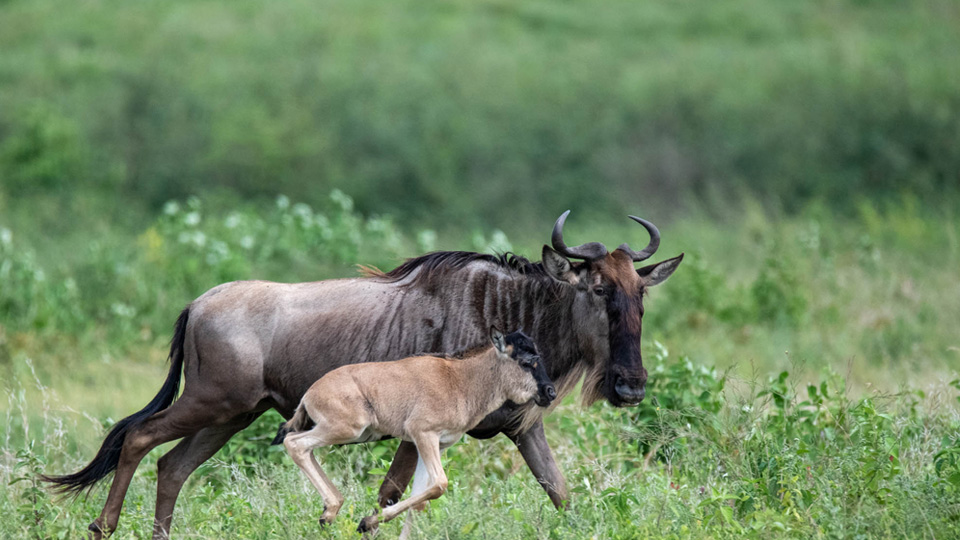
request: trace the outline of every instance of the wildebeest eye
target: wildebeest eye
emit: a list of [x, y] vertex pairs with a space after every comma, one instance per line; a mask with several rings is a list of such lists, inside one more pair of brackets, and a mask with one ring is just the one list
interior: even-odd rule
[[596, 287], [595, 289], [594, 287], [594, 292], [597, 296], [601, 296], [601, 297], [606, 295], [606, 290], [602, 287]]
[[533, 363], [531, 359], [527, 357], [521, 357], [519, 360], [519, 365], [522, 367], [527, 368], [531, 367]]

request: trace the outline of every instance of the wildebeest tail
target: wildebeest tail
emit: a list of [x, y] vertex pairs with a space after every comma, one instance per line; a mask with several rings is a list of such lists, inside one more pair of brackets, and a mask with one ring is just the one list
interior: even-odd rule
[[76, 473], [60, 476], [51, 476], [41, 475], [41, 479], [54, 485], [54, 489], [62, 493], [69, 493], [77, 495], [92, 487], [100, 480], [117, 468], [126, 434], [149, 417], [170, 406], [177, 396], [181, 377], [184, 355], [184, 345], [189, 307], [182, 311], [176, 323], [169, 357], [171, 364], [167, 377], [157, 395], [141, 410], [119, 421], [109, 432], [93, 460], [85, 467]]
[[294, 432], [300, 432], [311, 428], [314, 424], [312, 420], [307, 413], [302, 401], [292, 418], [288, 421], [281, 424], [278, 430], [278, 433], [270, 445], [278, 445], [283, 442], [287, 434]]

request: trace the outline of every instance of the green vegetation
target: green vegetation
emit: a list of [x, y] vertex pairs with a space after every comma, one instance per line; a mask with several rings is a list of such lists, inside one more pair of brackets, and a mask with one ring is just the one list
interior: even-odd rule
[[[960, 496], [960, 420], [946, 388], [931, 394], [914, 391], [852, 399], [839, 376], [829, 373], [818, 383], [799, 388], [786, 371], [764, 383], [742, 381], [738, 390], [712, 370], [696, 367], [688, 359], [672, 360], [660, 345], [650, 392], [655, 398], [630, 412], [603, 405], [585, 415], [567, 402], [550, 417], [548, 432], [574, 495], [573, 507], [557, 514], [523, 467], [507, 440], [471, 441], [448, 450], [445, 461], [451, 480], [451, 490], [415, 522], [421, 538], [501, 538], [743, 538], [953, 537]], [[352, 537], [356, 522], [375, 506], [376, 491], [396, 444], [386, 443], [320, 451], [324, 467], [348, 497], [338, 522], [321, 531], [315, 523], [323, 505], [310, 485], [277, 447], [266, 447], [270, 432], [244, 443], [258, 442], [260, 457], [251, 461], [246, 448], [232, 444], [199, 472], [180, 503], [174, 531], [179, 537], [326, 538]], [[39, 413], [13, 393], [3, 435], [11, 452], [4, 460], [0, 480], [12, 484], [0, 505], [7, 518], [0, 528], [5, 537], [69, 538], [79, 536], [98, 511], [101, 495], [67, 504], [56, 502], [38, 485], [35, 474], [56, 467], [80, 466], [78, 457], [65, 457], [80, 429], [91, 430], [89, 419], [56, 411], [63, 404], [45, 391], [40, 427], [28, 433], [20, 420]], [[119, 537], [140, 538], [150, 535], [156, 452], [147, 459], [129, 492]], [[399, 533], [399, 523], [381, 526], [389, 535]], [[33, 442], [21, 447], [25, 435]]]
[[[948, 538], [960, 528], [960, 287], [960, 196], [957, 172], [960, 168], [960, 4], [950, 0], [668, 1], [448, 0], [266, 2], [209, 0], [158, 2], [7, 0], [0, 3], [0, 516], [0, 538], [77, 538], [100, 510], [105, 489], [77, 501], [56, 500], [37, 481], [36, 472], [72, 472], [93, 456], [108, 427], [142, 406], [160, 387], [173, 322], [183, 305], [216, 283], [236, 279], [303, 281], [353, 275], [357, 263], [391, 269], [405, 257], [435, 249], [510, 250], [537, 259], [555, 218], [569, 207], [568, 242], [643, 243], [646, 235], [625, 214], [651, 217], [664, 232], [658, 259], [687, 252], [679, 271], [646, 300], [643, 352], [650, 376], [646, 402], [637, 408], [575, 407], [572, 395], [545, 421], [549, 438], [574, 496], [570, 510], [556, 513], [507, 440], [469, 441], [446, 452], [452, 489], [416, 521], [421, 538]], [[268, 446], [280, 417], [268, 412], [191, 477], [178, 506], [173, 533], [179, 538], [350, 538], [359, 518], [370, 512], [396, 441], [324, 451], [325, 468], [348, 497], [340, 521], [322, 532], [316, 525], [322, 501], [280, 448]], [[145, 538], [151, 531], [157, 460], [169, 444], [149, 454], [131, 485], [117, 538]]]
[[[547, 419], [547, 430], [575, 496], [571, 510], [557, 515], [507, 441], [471, 441], [447, 452], [453, 489], [416, 523], [423, 536], [600, 538], [753, 536], [760, 538], [950, 536], [960, 515], [960, 411], [956, 402], [960, 383], [937, 380], [957, 367], [956, 298], [942, 292], [956, 286], [953, 269], [960, 255], [960, 224], [945, 217], [933, 219], [908, 205], [880, 213], [865, 207], [856, 221], [842, 221], [811, 211], [799, 218], [771, 221], [758, 212], [722, 229], [692, 221], [678, 222], [665, 231], [664, 256], [686, 248], [685, 270], [651, 293], [646, 318], [645, 357], [650, 373], [648, 400], [636, 409], [617, 409], [601, 404], [582, 412], [569, 399]], [[181, 306], [214, 283], [241, 277], [308, 279], [349, 275], [356, 260], [392, 267], [403, 254], [435, 248], [436, 232], [403, 233], [387, 218], [362, 218], [344, 193], [334, 191], [320, 210], [280, 197], [270, 206], [210, 210], [198, 199], [172, 203], [123, 250], [99, 245], [72, 255], [72, 264], [49, 269], [7, 229], [0, 231], [0, 276], [13, 286], [0, 289], [0, 366], [5, 381], [0, 456], [0, 513], [18, 517], [0, 524], [0, 537], [76, 537], [98, 512], [104, 492], [75, 502], [56, 501], [36, 482], [35, 471], [73, 471], [91, 456], [111, 423], [138, 408], [159, 387], [170, 324]], [[374, 504], [376, 489], [397, 443], [356, 446], [322, 454], [350, 499], [340, 522], [324, 533], [314, 523], [323, 504], [279, 447], [268, 447], [280, 418], [270, 412], [239, 436], [196, 474], [178, 508], [175, 534], [205, 537], [334, 537], [349, 533]], [[136, 477], [121, 520], [120, 537], [148, 536], [155, 488], [155, 450]], [[492, 251], [512, 248], [503, 233], [467, 235], [451, 247]], [[608, 241], [635, 238], [640, 232], [629, 225], [588, 227], [574, 234]], [[532, 254], [546, 233], [522, 240], [518, 251]]]
[[507, 232], [513, 234], [556, 216], [558, 208], [579, 207], [599, 216], [618, 215], [691, 198], [722, 209], [738, 202], [745, 191], [769, 204], [795, 210], [814, 199], [848, 211], [863, 197], [895, 197], [907, 190], [935, 202], [956, 194], [960, 161], [960, 62], [960, 6], [951, 0], [679, 1], [557, 1], [447, 0], [264, 3], [248, 1], [159, 2], [15, 0], [0, 5], [0, 171], [10, 207], [22, 197], [46, 193], [119, 192], [137, 203], [111, 212], [121, 214], [204, 191], [271, 198], [279, 192], [316, 206], [334, 186], [354, 196], [360, 209], [436, 226], [452, 219], [470, 226], [519, 219]]

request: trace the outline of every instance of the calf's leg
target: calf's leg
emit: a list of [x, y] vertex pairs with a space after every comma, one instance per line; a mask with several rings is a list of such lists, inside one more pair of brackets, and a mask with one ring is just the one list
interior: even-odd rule
[[[428, 484], [428, 475], [426, 467], [423, 461], [418, 456], [411, 494], [412, 498], [426, 491]], [[424, 502], [419, 505], [406, 511], [407, 516], [398, 540], [407, 540], [412, 531], [412, 527], [416, 512], [421, 511], [425, 508], [428, 502]]]
[[325, 504], [325, 509], [319, 521], [321, 525], [332, 523], [340, 509], [344, 500], [343, 496], [324, 473], [313, 455], [313, 450], [318, 447], [336, 443], [328, 442], [315, 427], [313, 430], [292, 434], [288, 434], [284, 440], [284, 444], [289, 454], [294, 461], [303, 471], [320, 494]]
[[376, 528], [379, 522], [385, 522], [389, 521], [405, 511], [427, 501], [438, 498], [447, 490], [447, 479], [442, 467], [440, 456], [439, 437], [438, 433], [422, 433], [415, 436], [415, 442], [419, 457], [427, 474], [427, 487], [424, 491], [383, 509], [379, 515], [369, 516], [360, 521], [358, 532], [365, 532]]

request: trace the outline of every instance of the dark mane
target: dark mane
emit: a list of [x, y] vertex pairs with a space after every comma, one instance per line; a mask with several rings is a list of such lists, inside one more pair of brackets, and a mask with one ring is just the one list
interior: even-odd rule
[[495, 255], [461, 251], [437, 251], [413, 258], [408, 259], [398, 267], [386, 273], [374, 270], [368, 271], [368, 275], [390, 281], [399, 281], [409, 276], [419, 268], [418, 281], [440, 273], [445, 273], [459, 270], [474, 262], [488, 262], [518, 274], [540, 277], [548, 277], [542, 263], [533, 263], [526, 258], [509, 252]]

